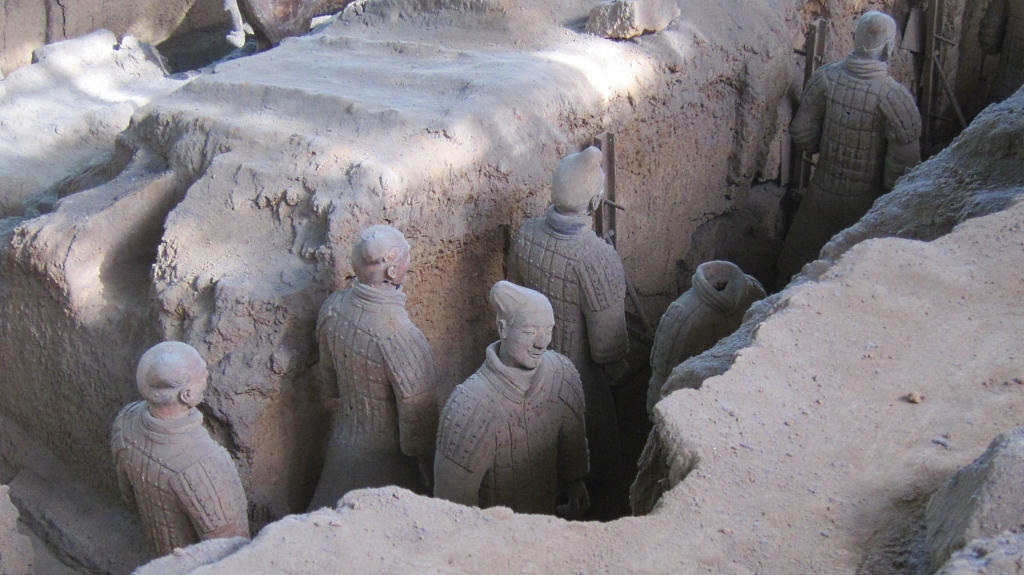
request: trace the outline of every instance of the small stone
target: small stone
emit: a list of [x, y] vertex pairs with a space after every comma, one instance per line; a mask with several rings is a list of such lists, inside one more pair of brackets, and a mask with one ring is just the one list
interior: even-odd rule
[[913, 391], [908, 394], [902, 397], [903, 400], [909, 403], [916, 404], [923, 402], [925, 398], [916, 391]]
[[175, 547], [172, 552], [174, 556], [180, 557], [184, 555], [185, 553], [184, 549], [183, 549], [179, 547]]
[[678, 5], [674, 0], [613, 0], [596, 5], [589, 14], [586, 26], [587, 31], [598, 36], [617, 39], [629, 39], [648, 32], [658, 32], [668, 27], [671, 22], [681, 14]]

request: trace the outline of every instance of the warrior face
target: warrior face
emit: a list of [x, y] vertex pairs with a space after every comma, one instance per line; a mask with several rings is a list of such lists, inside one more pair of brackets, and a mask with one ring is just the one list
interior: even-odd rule
[[498, 354], [500, 361], [507, 366], [520, 369], [531, 370], [539, 367], [543, 355], [552, 339], [552, 330], [555, 322], [552, 308], [547, 298], [540, 293], [505, 281], [499, 281], [492, 288], [490, 295], [491, 302], [498, 310], [498, 331], [500, 339]]
[[547, 322], [542, 318], [532, 318], [527, 316], [518, 318], [510, 325], [504, 322], [499, 322], [499, 334], [501, 341], [498, 355], [502, 362], [509, 366], [529, 370], [535, 369], [540, 365], [543, 355], [551, 343], [552, 337], [553, 322]]

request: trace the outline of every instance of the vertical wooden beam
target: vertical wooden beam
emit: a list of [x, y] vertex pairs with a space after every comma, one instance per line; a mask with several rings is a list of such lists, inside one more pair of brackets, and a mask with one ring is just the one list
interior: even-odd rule
[[[604, 199], [616, 204], [615, 159], [615, 134], [610, 132], [605, 132], [594, 139], [593, 145], [602, 150], [602, 168], [606, 177]], [[595, 230], [598, 236], [609, 242], [615, 248], [617, 244], [615, 208], [607, 203], [603, 202], [595, 214]]]
[[934, 119], [937, 115], [935, 104], [936, 89], [939, 80], [940, 52], [939, 38], [944, 14], [944, 0], [927, 0], [924, 7], [925, 21], [925, 40], [924, 63], [919, 104], [923, 122], [922, 131], [922, 147], [926, 149], [932, 144]]
[[[811, 25], [805, 40], [803, 55], [805, 56], [804, 85], [808, 82], [812, 74], [824, 64], [825, 53], [827, 41], [828, 19], [816, 19]], [[803, 189], [808, 185], [813, 164], [813, 159], [794, 146], [791, 146], [788, 184], [790, 189], [797, 190]]]

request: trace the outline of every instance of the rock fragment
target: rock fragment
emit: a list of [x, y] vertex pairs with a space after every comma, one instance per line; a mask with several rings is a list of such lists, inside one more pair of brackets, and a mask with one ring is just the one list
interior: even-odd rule
[[1000, 434], [982, 455], [969, 465], [953, 474], [933, 496], [926, 509], [927, 543], [933, 567], [939, 567], [956, 551], [975, 539], [995, 536], [1006, 530], [1018, 530], [1024, 527], [1024, 427]]
[[1005, 532], [999, 536], [994, 538], [974, 540], [965, 548], [953, 554], [951, 558], [934, 575], [970, 575], [997, 574], [1020, 575], [1024, 574], [1024, 534], [1017, 534]]
[[35, 556], [32, 542], [28, 537], [17, 532], [17, 526], [19, 515], [17, 508], [11, 503], [8, 493], [9, 487], [5, 485], [0, 487], [0, 572], [4, 575], [31, 575], [34, 571]]
[[201, 542], [183, 549], [175, 549], [173, 553], [160, 558], [137, 569], [132, 575], [184, 575], [191, 572], [200, 567], [214, 563], [237, 551], [250, 542], [247, 538], [240, 537], [213, 539]]
[[591, 10], [586, 25], [587, 31], [596, 35], [616, 39], [627, 39], [642, 35], [647, 32], [658, 32], [667, 28], [672, 21], [681, 14], [677, 2], [670, 0], [614, 0], [609, 2], [603, 2]]

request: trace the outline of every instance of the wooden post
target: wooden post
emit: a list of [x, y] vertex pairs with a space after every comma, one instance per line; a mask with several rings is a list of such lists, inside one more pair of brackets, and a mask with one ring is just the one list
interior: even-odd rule
[[943, 0], [928, 0], [924, 6], [925, 20], [925, 38], [924, 63], [919, 104], [923, 122], [922, 131], [922, 147], [926, 149], [930, 148], [933, 138], [933, 123], [937, 115], [935, 105], [936, 86], [939, 80], [939, 70], [940, 62], [939, 53], [941, 30], [944, 9]]

